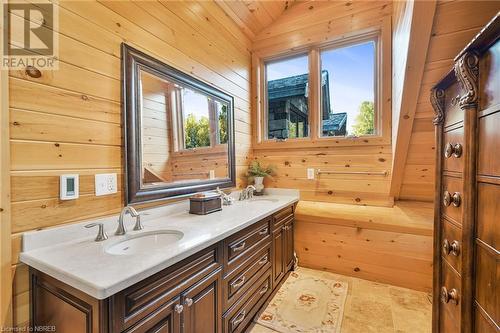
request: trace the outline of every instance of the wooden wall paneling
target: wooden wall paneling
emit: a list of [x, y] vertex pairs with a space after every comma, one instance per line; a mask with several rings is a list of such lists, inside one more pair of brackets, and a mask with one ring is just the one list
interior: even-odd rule
[[392, 208], [378, 207], [358, 207], [351, 205], [301, 201], [296, 210], [296, 221], [295, 246], [301, 265], [314, 268], [415, 289], [430, 291], [432, 284], [432, 205], [419, 203], [399, 203]]
[[245, 34], [249, 39], [254, 39], [256, 35], [266, 27], [271, 25], [274, 21], [280, 17], [284, 11], [288, 9], [291, 5], [291, 1], [247, 1], [243, 2], [237, 1], [217, 1], [216, 3], [222, 8], [228, 17], [230, 17]]
[[[109, 33], [117, 35], [120, 39], [125, 40], [133, 46], [148, 53], [181, 70], [194, 75], [204, 81], [215, 85], [220, 89], [244, 101], [249, 102], [248, 88], [242, 87], [232, 80], [231, 72], [221, 67], [214, 68], [212, 61], [207, 62], [206, 55], [202, 56], [197, 54], [195, 44], [187, 43], [190, 47], [189, 51], [184, 51], [191, 56], [186, 58], [185, 53], [177, 48], [180, 43], [172, 44], [172, 41], [165, 41], [149, 31], [158, 31], [152, 27], [143, 30], [144, 24], [161, 24], [157, 20], [151, 17], [145, 22], [144, 15], [139, 17], [138, 10], [130, 10], [136, 7], [132, 2], [124, 3], [125, 8], [121, 11], [121, 15], [99, 3], [94, 1], [87, 2], [61, 2], [60, 16], [72, 17], [79, 16], [79, 21], [86, 20], [98, 26]], [[60, 21], [60, 27], [62, 30], [64, 21]], [[211, 53], [210, 57], [217, 57]]]
[[[399, 51], [399, 43], [393, 42], [393, 77], [400, 78], [393, 83], [393, 121], [392, 136], [393, 154], [392, 173], [390, 189], [390, 195], [398, 199], [401, 189], [405, 168], [407, 154], [410, 143], [420, 85], [423, 74], [429, 41], [431, 36], [431, 32], [436, 5], [435, 1], [417, 1], [406, 4], [403, 16], [411, 16], [402, 18], [401, 23], [405, 26], [399, 27], [394, 27], [394, 40], [401, 39], [398, 34], [408, 37], [407, 48]], [[396, 61], [400, 64], [400, 68], [394, 67]], [[395, 59], [402, 57], [406, 59]]]
[[318, 42], [333, 41], [339, 38], [343, 38], [347, 37], [354, 32], [358, 32], [372, 27], [381, 25], [384, 17], [390, 17], [392, 10], [391, 2], [380, 1], [376, 2], [353, 2], [352, 6], [345, 6], [342, 8], [337, 8], [333, 2], [330, 7], [323, 8], [323, 15], [329, 16], [329, 19], [319, 17], [313, 12], [296, 13], [296, 15], [303, 16], [304, 20], [301, 24], [291, 24], [286, 20], [294, 20], [291, 15], [283, 15], [281, 18], [283, 24], [275, 36], [264, 31], [256, 38], [253, 47], [253, 51], [263, 56], [289, 52]]
[[[11, 263], [11, 243], [10, 238], [11, 230], [10, 187], [10, 154], [9, 131], [9, 90], [8, 73], [4, 70], [0, 70], [0, 327], [8, 327], [12, 325], [12, 294], [11, 271], [10, 267]], [[3, 25], [0, 31], [0, 44], [4, 46], [4, 30]], [[2, 3], [0, 7], [0, 17], [4, 17], [4, 7]]]
[[[437, 83], [449, 70], [453, 64], [453, 59], [458, 53], [472, 38], [500, 9], [498, 1], [445, 1], [439, 0], [437, 4], [431, 36], [416, 110], [415, 118], [423, 122], [431, 123], [433, 116], [432, 109], [429, 100], [431, 87]], [[432, 201], [434, 196], [434, 179], [426, 177], [424, 173], [435, 168], [434, 156], [436, 152], [434, 141], [434, 131], [427, 127], [419, 127], [413, 126], [404, 172], [400, 194], [400, 198], [406, 200], [415, 200]], [[415, 173], [415, 168], [422, 171]]]
[[193, 26], [196, 25], [198, 31], [202, 30], [207, 34], [217, 33], [219, 37], [229, 41], [234, 48], [239, 51], [250, 55], [252, 42], [239, 28], [235, 21], [232, 20], [216, 2], [208, 1], [204, 1], [200, 2], [191, 2], [187, 8], [183, 7], [176, 7], [175, 13], [181, 17], [186, 22], [187, 22]]
[[325, 148], [282, 150], [275, 149], [254, 151], [254, 158], [266, 165], [270, 164], [276, 166], [277, 175], [271, 179], [266, 179], [265, 183], [267, 187], [300, 188], [302, 200], [312, 200], [343, 203], [350, 203], [358, 205], [373, 205], [390, 206], [393, 202], [389, 195], [389, 187], [390, 181], [388, 176], [368, 175], [316, 175], [314, 180], [307, 180], [307, 168], [342, 171], [389, 171], [391, 164], [391, 149], [390, 145], [380, 146], [335, 147]]

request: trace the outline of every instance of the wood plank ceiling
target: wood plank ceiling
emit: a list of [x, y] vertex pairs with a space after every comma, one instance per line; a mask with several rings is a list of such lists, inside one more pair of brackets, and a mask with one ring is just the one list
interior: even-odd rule
[[295, 1], [286, 1], [282, 0], [274, 1], [245, 1], [226, 0], [222, 1], [217, 1], [218, 4], [224, 11], [240, 28], [252, 41], [258, 33], [271, 24], [286, 10], [290, 8]]

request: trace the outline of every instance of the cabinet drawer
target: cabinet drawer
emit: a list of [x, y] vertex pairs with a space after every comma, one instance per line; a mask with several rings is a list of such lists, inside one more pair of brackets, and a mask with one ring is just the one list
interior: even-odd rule
[[223, 317], [223, 323], [224, 333], [242, 332], [246, 328], [257, 312], [272, 292], [271, 285], [271, 271], [269, 270], [264, 274], [260, 278], [231, 309], [226, 312]]
[[120, 332], [130, 327], [150, 314], [175, 297], [188, 287], [199, 281], [213, 271], [221, 266], [221, 244], [220, 243], [196, 254], [118, 293], [110, 297], [110, 318], [113, 332]]
[[443, 176], [441, 199], [442, 213], [447, 217], [461, 225], [462, 223], [463, 192], [463, 180], [457, 177]]
[[461, 273], [461, 259], [462, 245], [461, 228], [445, 219], [441, 219], [441, 226], [441, 253], [442, 257], [458, 272]]
[[464, 117], [464, 113], [459, 106], [459, 102], [461, 94], [461, 89], [457, 81], [446, 90], [445, 95], [445, 120], [444, 125], [449, 126], [457, 123], [463, 121]]
[[281, 210], [273, 215], [273, 230], [274, 230], [279, 227], [283, 222], [284, 221], [289, 219], [293, 217], [294, 211], [294, 205], [291, 205]]
[[235, 271], [224, 279], [224, 284], [223, 288], [224, 292], [224, 309], [226, 309], [233, 305], [236, 300], [248, 290], [263, 273], [271, 268], [271, 244], [269, 243], [262, 248], [255, 252], [247, 263], [242, 268]]
[[167, 303], [164, 304], [140, 321], [125, 331], [123, 333], [165, 333], [178, 332], [180, 328], [180, 314], [175, 311], [175, 306], [180, 304], [180, 298], [178, 297]]
[[441, 267], [441, 284], [439, 310], [440, 316], [439, 322], [440, 332], [460, 332], [459, 328], [460, 324], [460, 314], [461, 292], [461, 281], [460, 277], [447, 263], [443, 261]]
[[463, 139], [464, 137], [463, 127], [459, 127], [448, 131], [444, 133], [443, 142], [443, 150], [442, 148], [443, 156], [442, 155], [443, 163], [443, 170], [463, 173], [463, 164], [465, 152], [464, 141]]
[[234, 270], [238, 268], [248, 257], [251, 251], [261, 246], [267, 242], [270, 242], [270, 223], [272, 218], [269, 217], [241, 231], [224, 241], [226, 269], [225, 276], [229, 275]]

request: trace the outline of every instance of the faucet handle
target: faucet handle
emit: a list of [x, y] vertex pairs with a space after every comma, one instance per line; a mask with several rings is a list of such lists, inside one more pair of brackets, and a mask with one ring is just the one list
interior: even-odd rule
[[144, 227], [141, 221], [141, 217], [140, 214], [137, 214], [136, 218], [136, 222], [134, 227], [133, 229], [134, 231], [138, 231], [144, 229]]
[[92, 223], [85, 225], [85, 228], [91, 228], [97, 226], [99, 227], [98, 232], [98, 234], [95, 239], [96, 242], [104, 241], [104, 240], [108, 239], [108, 236], [104, 230], [103, 223]]

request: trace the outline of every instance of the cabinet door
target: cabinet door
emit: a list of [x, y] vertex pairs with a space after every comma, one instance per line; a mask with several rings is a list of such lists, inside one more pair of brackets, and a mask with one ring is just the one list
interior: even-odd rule
[[293, 268], [294, 262], [294, 221], [292, 218], [289, 222], [285, 223], [284, 229], [285, 235], [285, 243], [284, 241], [285, 248], [284, 252], [285, 264], [285, 272], [286, 272]]
[[180, 333], [180, 315], [182, 307], [180, 305], [180, 300], [178, 297], [167, 303], [161, 306], [148, 316], [140, 321], [136, 324], [128, 329], [124, 333]]
[[207, 333], [215, 333], [222, 332], [222, 295], [221, 270], [219, 269], [189, 289], [182, 293], [181, 298], [181, 302], [183, 306], [183, 327], [182, 332], [187, 333], [196, 333], [200, 332]]
[[273, 269], [273, 289], [280, 281], [285, 273], [285, 261], [284, 254], [285, 234], [284, 227], [281, 227], [273, 232], [273, 239], [272, 243], [273, 247], [273, 263], [272, 261]]

